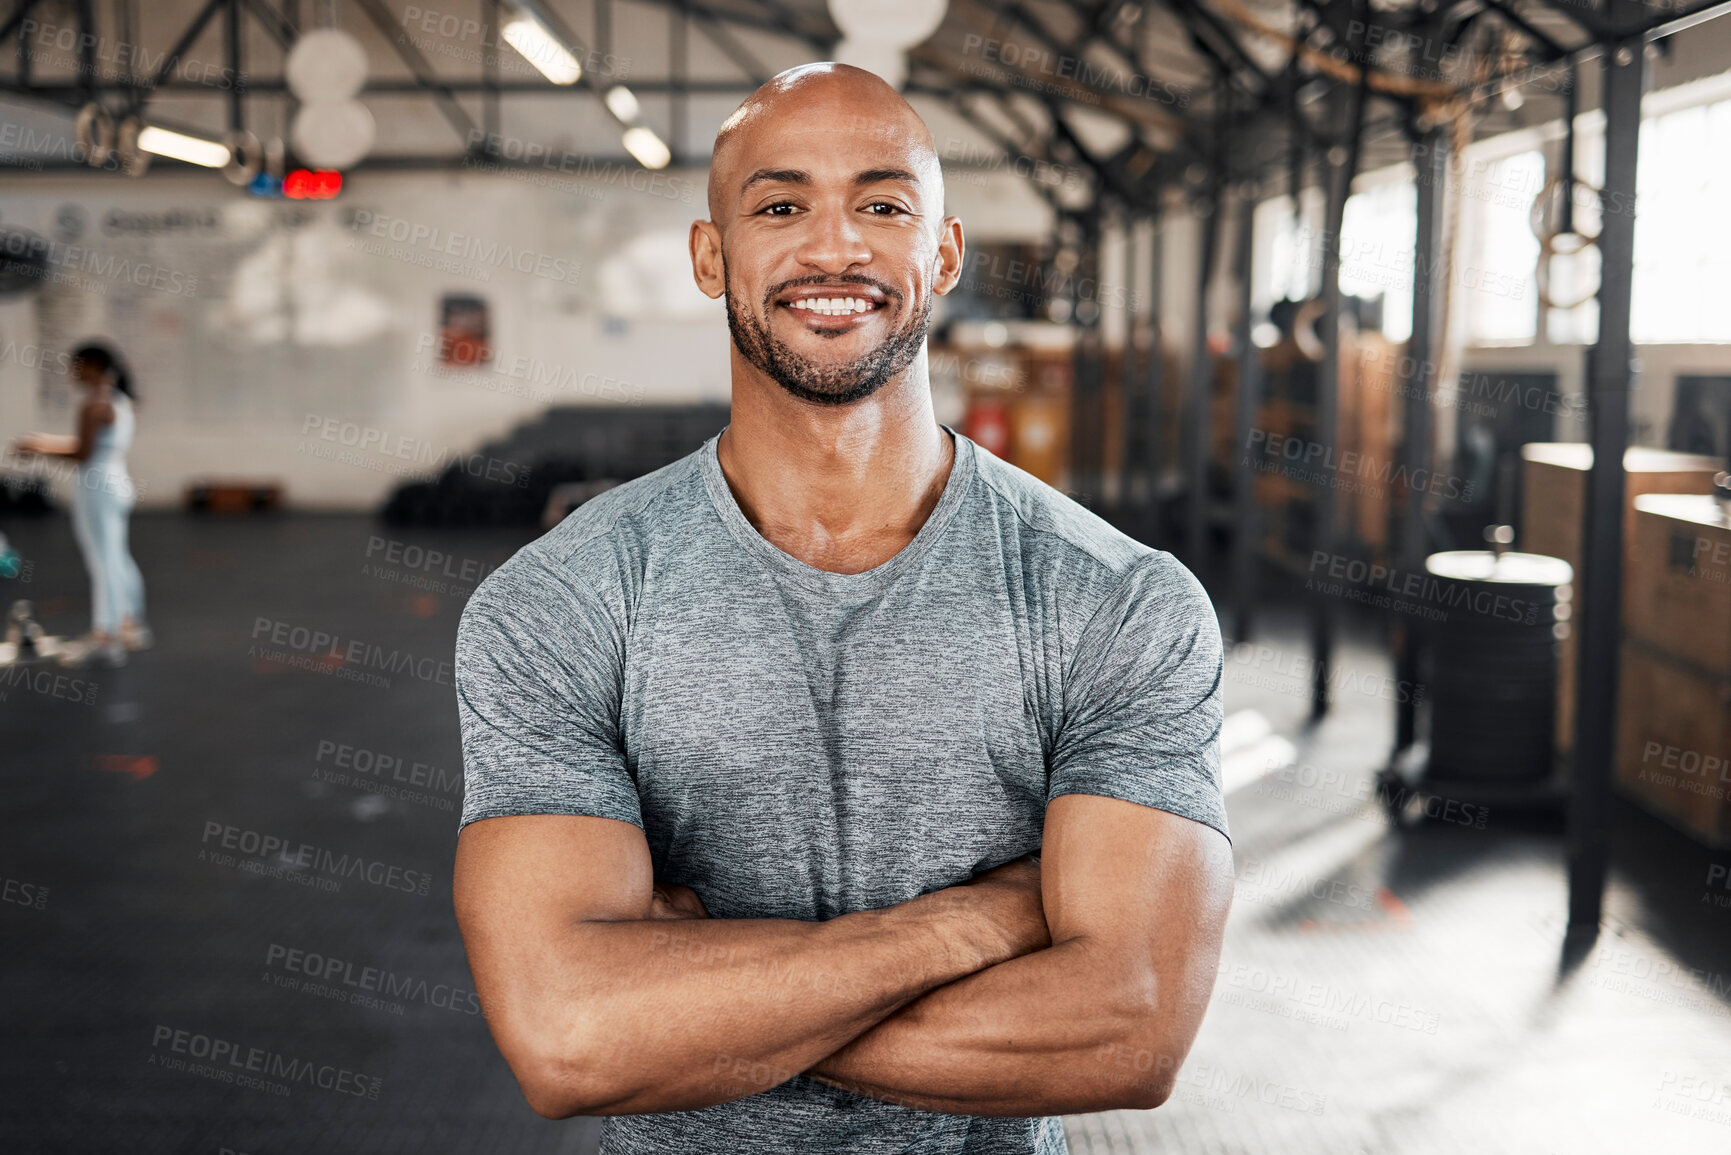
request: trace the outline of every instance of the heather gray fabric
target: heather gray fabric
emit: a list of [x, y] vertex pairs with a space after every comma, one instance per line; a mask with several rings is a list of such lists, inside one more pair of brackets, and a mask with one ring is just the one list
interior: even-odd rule
[[[455, 660], [467, 784], [461, 822], [517, 814], [594, 814], [642, 826], [660, 880], [694, 887], [714, 917], [818, 920], [903, 902], [1039, 849], [1046, 801], [1064, 793], [1105, 795], [1183, 815], [1226, 832], [1218, 759], [1222, 646], [1215, 615], [1198, 582], [1171, 557], [1127, 538], [1063, 495], [953, 433], [955, 462], [934, 513], [901, 553], [869, 572], [846, 576], [813, 569], [770, 545], [743, 516], [718, 465], [715, 437], [681, 461], [589, 501], [490, 575], [467, 603]], [[600, 1150], [608, 1155], [859, 1152], [922, 1155], [1057, 1155], [1066, 1149], [1058, 1119], [977, 1118], [921, 1112], [860, 1097], [799, 1076], [757, 1096], [697, 1111], [608, 1118]]]

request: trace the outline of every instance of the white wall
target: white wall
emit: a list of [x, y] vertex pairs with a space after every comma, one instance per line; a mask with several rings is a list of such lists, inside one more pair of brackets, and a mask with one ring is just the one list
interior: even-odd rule
[[[704, 215], [704, 172], [621, 170], [586, 179], [549, 170], [534, 184], [520, 173], [360, 173], [332, 203], [250, 200], [214, 174], [23, 176], [0, 179], [1, 223], [23, 226], [55, 241], [55, 277], [32, 295], [0, 302], [0, 441], [32, 429], [69, 430], [73, 397], [59, 365], [71, 344], [91, 336], [109, 339], [131, 360], [143, 400], [131, 463], [146, 507], [176, 505], [188, 480], [213, 474], [280, 479], [292, 504], [303, 508], [374, 509], [405, 472], [421, 472], [449, 451], [466, 454], [554, 403], [676, 403], [728, 399], [728, 341], [723, 310], [693, 286], [685, 246], [690, 221]], [[1046, 209], [1015, 174], [970, 172], [950, 181], [947, 204], [973, 239], [1037, 238], [1050, 227]], [[493, 367], [439, 374], [435, 355], [440, 295], [448, 292], [480, 294], [492, 307]], [[342, 451], [350, 440], [377, 431], [358, 464], [320, 458], [314, 450]], [[30, 468], [8, 457], [5, 472]]]

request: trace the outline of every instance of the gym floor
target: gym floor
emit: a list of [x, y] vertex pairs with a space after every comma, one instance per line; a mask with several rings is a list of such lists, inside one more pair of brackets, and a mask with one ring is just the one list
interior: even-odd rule
[[[585, 1152], [595, 1150], [595, 1121], [544, 1122], [526, 1108], [480, 1017], [450, 905], [450, 871], [460, 795], [460, 756], [448, 661], [464, 596], [531, 534], [523, 531], [391, 531], [364, 517], [289, 516], [226, 520], [159, 514], [133, 520], [158, 645], [119, 670], [0, 676], [1, 873], [0, 1150], [39, 1152]], [[1718, 858], [1619, 803], [1609, 929], [1585, 959], [1563, 960], [1564, 838], [1556, 817], [1453, 807], [1418, 825], [1391, 830], [1369, 783], [1392, 738], [1394, 686], [1382, 640], [1348, 622], [1337, 709], [1310, 728], [1301, 618], [1273, 609], [1229, 660], [1226, 760], [1239, 883], [1213, 1006], [1171, 1101], [1159, 1110], [1071, 1117], [1067, 1130], [1075, 1153], [1384, 1153], [1721, 1152], [1731, 1149], [1731, 898]], [[33, 569], [0, 596], [33, 598], [50, 633], [82, 632], [88, 620], [84, 576], [64, 518], [5, 526]], [[254, 874], [248, 852], [270, 837], [318, 848], [306, 870]], [[257, 1049], [305, 1078], [230, 1082], [227, 1056]], [[318, 659], [320, 634], [364, 658], [346, 665]]]

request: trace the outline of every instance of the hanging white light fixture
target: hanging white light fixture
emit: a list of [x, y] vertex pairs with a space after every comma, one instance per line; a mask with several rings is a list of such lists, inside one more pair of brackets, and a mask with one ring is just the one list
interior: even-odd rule
[[623, 145], [630, 154], [647, 168], [656, 170], [664, 168], [671, 162], [671, 151], [650, 128], [640, 125], [627, 128], [623, 135]]
[[135, 146], [142, 151], [210, 168], [223, 168], [231, 159], [231, 150], [222, 143], [154, 125], [146, 125], [139, 130]]
[[376, 128], [371, 112], [360, 101], [345, 100], [305, 105], [297, 112], [291, 127], [291, 142], [297, 156], [308, 165], [318, 169], [347, 170], [364, 159], [374, 143]]
[[583, 76], [583, 66], [565, 36], [532, 0], [514, 0], [515, 15], [505, 23], [501, 35], [504, 40], [553, 84], [567, 86], [574, 84]]
[[363, 161], [375, 141], [375, 124], [369, 109], [357, 98], [367, 79], [367, 52], [355, 37], [335, 27], [326, 27], [302, 33], [285, 61], [285, 73], [289, 89], [301, 103], [290, 126], [290, 141], [298, 159], [315, 168], [345, 170]]
[[657, 170], [667, 167], [672, 161], [671, 149], [652, 129], [638, 122], [642, 111], [640, 103], [632, 92], [623, 85], [613, 85], [606, 90], [603, 99], [606, 108], [624, 128], [622, 143], [627, 152], [647, 169]]
[[604, 98], [607, 108], [622, 123], [629, 124], [635, 121], [640, 113], [640, 105], [634, 94], [624, 85], [615, 85], [607, 90]]
[[313, 29], [301, 34], [285, 60], [284, 71], [289, 89], [303, 102], [329, 102], [350, 100], [357, 96], [364, 85], [368, 70], [366, 50], [355, 37], [335, 27]]
[[845, 37], [834, 49], [834, 60], [873, 72], [898, 89], [906, 79], [907, 67], [906, 51], [930, 37], [942, 23], [947, 10], [947, 0], [828, 0], [827, 6], [832, 18]]
[[930, 37], [942, 23], [947, 10], [947, 0], [828, 0], [827, 8], [836, 25], [849, 39], [893, 44], [901, 48], [910, 48]]

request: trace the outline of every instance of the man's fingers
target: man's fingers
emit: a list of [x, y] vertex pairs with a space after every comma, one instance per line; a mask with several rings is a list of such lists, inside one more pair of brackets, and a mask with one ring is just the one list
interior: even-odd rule
[[652, 908], [650, 914], [650, 919], [700, 919], [710, 917], [697, 893], [690, 888], [673, 884], [658, 883], [654, 886]]

